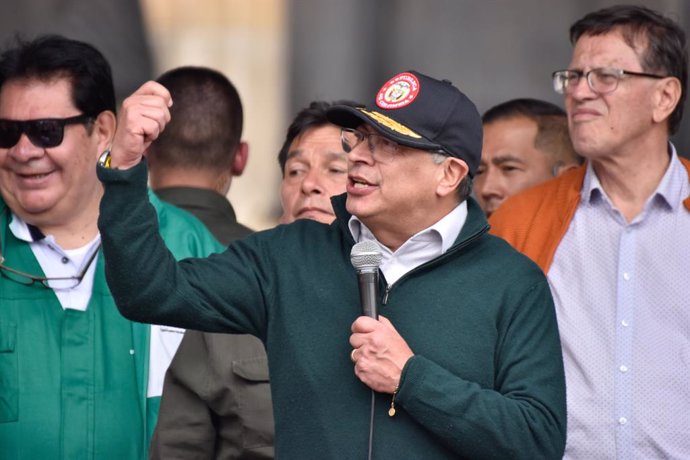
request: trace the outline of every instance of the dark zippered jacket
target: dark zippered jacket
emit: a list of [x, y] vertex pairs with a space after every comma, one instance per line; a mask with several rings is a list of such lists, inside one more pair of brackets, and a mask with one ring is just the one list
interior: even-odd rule
[[[99, 167], [98, 173], [105, 186], [99, 221], [109, 285], [122, 313], [131, 319], [215, 332], [253, 333], [266, 343], [269, 361], [276, 426], [276, 457], [287, 459], [366, 459], [369, 442], [371, 391], [355, 377], [349, 355], [350, 324], [361, 314], [357, 279], [349, 258], [354, 241], [348, 229], [344, 195], [333, 199], [338, 220], [329, 226], [307, 219], [254, 234], [230, 245], [226, 252], [203, 259], [187, 259], [177, 264], [157, 235], [155, 215], [146, 198], [146, 162], [123, 172]], [[404, 368], [396, 400], [396, 416], [388, 416], [391, 394], [376, 393], [373, 433], [373, 459], [515, 459], [562, 458], [566, 433], [565, 386], [560, 344], [551, 293], [541, 269], [502, 240], [487, 234], [488, 224], [476, 203], [469, 199], [467, 220], [456, 242], [445, 254], [409, 272], [387, 289], [380, 313], [387, 316], [415, 353]]]

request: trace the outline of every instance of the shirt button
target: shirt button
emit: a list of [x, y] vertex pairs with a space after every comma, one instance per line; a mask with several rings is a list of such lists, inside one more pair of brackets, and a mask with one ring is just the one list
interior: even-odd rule
[[621, 365], [619, 368], [620, 371], [624, 373], [628, 371], [628, 367], [624, 365]]
[[629, 326], [629, 322], [626, 320], [622, 320], [621, 323], [622, 326], [627, 327]]
[[134, 349], [130, 349], [129, 352], [130, 355], [134, 355], [135, 354], [135, 350]]
[[61, 261], [63, 264], [67, 264], [69, 261], [69, 259], [67, 257], [63, 256], [61, 260]]
[[629, 279], [630, 281], [631, 275], [629, 273], [625, 272], [623, 275], [624, 280], [628, 281]]
[[627, 418], [623, 417], [621, 417], [618, 419], [618, 423], [621, 425], [625, 425], [627, 422]]

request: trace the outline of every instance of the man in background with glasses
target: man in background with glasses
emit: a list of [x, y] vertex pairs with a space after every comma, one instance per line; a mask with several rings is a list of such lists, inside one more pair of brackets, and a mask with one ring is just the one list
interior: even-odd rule
[[[110, 146], [116, 127], [115, 99], [110, 67], [101, 53], [87, 44], [56, 36], [44, 36], [29, 42], [20, 42], [0, 55], [0, 458], [9, 460], [47, 458], [84, 459], [141, 459], [146, 457], [149, 436], [154, 427], [165, 368], [181, 338], [181, 330], [133, 323], [121, 317], [106, 284], [97, 223], [102, 187], [96, 176], [97, 157]], [[204, 255], [220, 247], [200, 222], [183, 211], [150, 197], [165, 241], [177, 257]]]
[[[99, 221], [108, 268], [108, 281], [121, 310], [132, 318], [218, 332], [250, 333], [265, 341], [269, 362], [276, 428], [275, 457], [290, 459], [341, 459], [561, 458], [565, 444], [565, 387], [557, 325], [548, 284], [538, 267], [498, 238], [490, 236], [483, 212], [469, 194], [481, 153], [482, 122], [473, 103], [451, 83], [410, 70], [390, 77], [367, 106], [334, 105], [327, 113], [329, 121], [341, 127], [341, 144], [347, 156], [346, 194], [332, 198], [336, 220], [329, 225], [304, 218], [232, 243], [223, 254], [175, 263], [156, 234], [154, 216], [145, 201], [146, 166], [141, 154], [167, 122], [172, 101], [164, 87], [149, 81], [124, 102], [110, 162], [104, 160], [97, 172], [105, 186]], [[372, 246], [381, 257], [380, 318], [362, 316], [357, 276], [349, 258], [356, 242]]]
[[687, 458], [690, 451], [690, 349], [688, 344], [690, 284], [690, 197], [689, 176], [690, 162], [679, 157], [668, 138], [680, 125], [687, 86], [688, 61], [684, 33], [676, 23], [645, 7], [618, 6], [588, 14], [571, 27], [570, 34], [574, 49], [569, 68], [553, 73], [555, 91], [564, 95], [571, 137], [576, 151], [587, 159], [586, 165], [509, 200], [491, 216], [492, 230], [536, 261], [548, 276], [556, 305], [566, 370], [568, 407], [568, 441], [565, 458]]

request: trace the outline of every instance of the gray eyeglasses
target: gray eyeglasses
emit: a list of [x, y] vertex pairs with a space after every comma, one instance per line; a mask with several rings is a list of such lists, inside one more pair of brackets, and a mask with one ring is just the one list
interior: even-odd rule
[[586, 72], [579, 70], [560, 70], [553, 72], [552, 77], [554, 90], [560, 94], [570, 94], [579, 83], [581, 78], [585, 77], [589, 87], [592, 91], [598, 94], [607, 94], [615, 91], [620, 80], [625, 76], [639, 77], [659, 79], [668, 78], [664, 76], [646, 73], [629, 71], [616, 68], [603, 67], [592, 69]]
[[72, 289], [80, 284], [85, 276], [89, 268], [95, 259], [101, 246], [100, 242], [79, 273], [75, 275], [66, 277], [49, 277], [34, 275], [15, 269], [5, 265], [5, 259], [2, 253], [2, 249], [0, 245], [0, 274], [4, 277], [14, 282], [28, 286], [38, 283], [46, 288], [53, 289]]

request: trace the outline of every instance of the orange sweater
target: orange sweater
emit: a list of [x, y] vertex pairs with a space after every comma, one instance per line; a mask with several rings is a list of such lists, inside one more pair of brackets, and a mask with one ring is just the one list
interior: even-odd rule
[[[586, 169], [584, 165], [573, 170], [568, 171], [559, 177], [532, 188], [510, 198], [490, 217], [491, 233], [508, 241], [511, 245], [535, 261], [547, 274], [556, 251], [571, 222], [580, 200], [580, 194]], [[679, 158], [686, 169], [690, 180], [690, 160]], [[690, 212], [690, 195], [682, 203]]]

